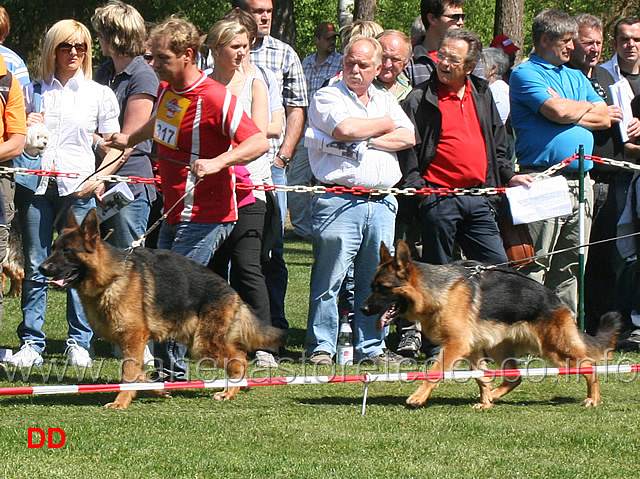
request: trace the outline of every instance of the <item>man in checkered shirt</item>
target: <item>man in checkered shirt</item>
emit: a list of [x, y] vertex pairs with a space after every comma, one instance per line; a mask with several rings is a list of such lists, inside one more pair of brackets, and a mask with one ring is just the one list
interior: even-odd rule
[[[309, 101], [311, 101], [316, 91], [322, 87], [327, 85], [329, 80], [342, 70], [342, 54], [335, 51], [336, 47], [336, 39], [338, 35], [333, 24], [326, 22], [321, 22], [316, 27], [314, 34], [314, 42], [316, 46], [316, 52], [308, 56], [302, 61], [302, 65], [306, 79]], [[288, 200], [289, 212], [294, 234], [305, 239], [311, 239], [311, 193], [288, 193]], [[288, 185], [312, 185], [313, 176], [309, 163], [308, 153], [301, 140], [296, 149], [292, 162], [288, 171]]]

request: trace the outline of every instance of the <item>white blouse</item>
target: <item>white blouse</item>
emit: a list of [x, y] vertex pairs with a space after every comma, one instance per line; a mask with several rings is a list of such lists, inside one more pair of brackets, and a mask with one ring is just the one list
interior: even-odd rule
[[[55, 77], [42, 82], [40, 108], [44, 115], [44, 122], [50, 131], [49, 143], [42, 156], [41, 169], [70, 173], [80, 173], [78, 178], [57, 177], [57, 181], [59, 196], [66, 196], [78, 189], [83, 180], [95, 171], [95, 157], [92, 149], [94, 132], [104, 134], [120, 132], [119, 117], [119, 106], [115, 95], [111, 89], [86, 78], [80, 69], [64, 86]], [[27, 114], [34, 112], [33, 99], [33, 83], [25, 85], [25, 94]], [[44, 177], [35, 194], [45, 194], [48, 183], [48, 178]]]

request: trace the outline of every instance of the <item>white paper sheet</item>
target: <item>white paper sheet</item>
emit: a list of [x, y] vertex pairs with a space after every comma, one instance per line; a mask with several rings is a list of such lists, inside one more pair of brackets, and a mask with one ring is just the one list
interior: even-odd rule
[[529, 188], [522, 186], [513, 187], [506, 190], [507, 199], [508, 199], [514, 224], [530, 223], [535, 221], [567, 215], [572, 213], [572, 209], [569, 189], [567, 181], [563, 176], [555, 176], [548, 179], [536, 181]]

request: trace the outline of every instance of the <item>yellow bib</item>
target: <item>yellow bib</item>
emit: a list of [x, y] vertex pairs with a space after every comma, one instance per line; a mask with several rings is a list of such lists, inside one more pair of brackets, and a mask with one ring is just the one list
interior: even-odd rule
[[179, 129], [184, 116], [191, 102], [192, 101], [174, 93], [170, 90], [166, 90], [157, 109], [154, 133], [154, 139], [159, 143], [173, 149], [177, 149]]

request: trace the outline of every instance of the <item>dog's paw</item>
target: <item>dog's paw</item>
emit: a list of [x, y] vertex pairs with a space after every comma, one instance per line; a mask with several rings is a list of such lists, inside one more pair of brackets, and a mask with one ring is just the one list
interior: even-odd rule
[[159, 390], [152, 390], [151, 392], [157, 397], [164, 399], [168, 399], [172, 398], [170, 391], [162, 389], [157, 389]]
[[483, 403], [485, 402], [480, 402], [473, 405], [473, 409], [491, 409], [493, 406], [493, 402]]
[[415, 394], [411, 396], [406, 400], [406, 402], [407, 406], [415, 408], [421, 407], [425, 404], [426, 400], [422, 399], [422, 397], [420, 396], [416, 396]]
[[123, 410], [127, 408], [129, 404], [124, 404], [118, 401], [113, 401], [115, 402], [108, 403], [104, 405], [104, 408], [111, 409], [118, 409]]
[[586, 407], [595, 407], [599, 406], [600, 403], [601, 402], [592, 398], [588, 398], [584, 400], [583, 405]]
[[213, 398], [217, 401], [226, 401], [231, 400], [236, 396], [236, 392], [226, 391], [222, 391], [215, 394], [214, 394]]

